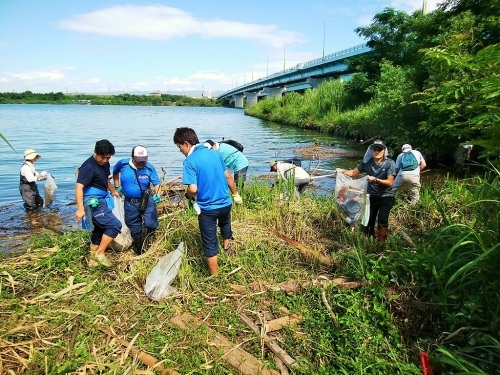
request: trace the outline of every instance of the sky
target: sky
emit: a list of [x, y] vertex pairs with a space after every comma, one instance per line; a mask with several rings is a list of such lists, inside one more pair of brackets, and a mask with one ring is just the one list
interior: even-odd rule
[[[389, 7], [410, 13], [421, 8], [424, 0], [253, 0], [249, 1], [195, 0], [120, 1], [104, 0], [0, 0], [0, 92], [18, 92], [31, 91], [37, 93], [59, 92], [68, 93], [147, 93], [156, 91], [185, 93], [193, 91], [209, 93], [220, 93], [286, 68], [364, 43], [354, 31], [356, 27], [368, 26], [375, 14]], [[441, 0], [427, 0], [428, 11], [432, 11]]]

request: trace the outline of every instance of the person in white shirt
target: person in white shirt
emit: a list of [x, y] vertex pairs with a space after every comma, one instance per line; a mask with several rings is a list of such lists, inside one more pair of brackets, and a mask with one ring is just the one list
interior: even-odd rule
[[39, 173], [35, 170], [34, 163], [42, 156], [32, 149], [24, 150], [24, 162], [21, 168], [20, 175], [20, 186], [19, 184], [20, 193], [24, 202], [24, 208], [28, 211], [33, 211], [43, 206], [43, 199], [40, 195], [36, 182], [40, 180], [45, 180], [46, 176], [43, 172]]
[[294, 183], [297, 190], [299, 194], [302, 194], [310, 183], [310, 175], [301, 167], [294, 164], [285, 162], [271, 161], [270, 164], [270, 172], [277, 172], [279, 177], [285, 181], [289, 181], [290, 179], [294, 178]]
[[[392, 188], [394, 193], [401, 189], [408, 190], [409, 201], [411, 204], [415, 204], [419, 201], [421, 184], [420, 181], [420, 172], [426, 167], [426, 163], [421, 153], [417, 150], [413, 150], [411, 145], [405, 143], [402, 147], [402, 153], [398, 155], [395, 165], [397, 175]], [[413, 165], [405, 165], [404, 161], [408, 159], [409, 153], [413, 154], [415, 162]]]

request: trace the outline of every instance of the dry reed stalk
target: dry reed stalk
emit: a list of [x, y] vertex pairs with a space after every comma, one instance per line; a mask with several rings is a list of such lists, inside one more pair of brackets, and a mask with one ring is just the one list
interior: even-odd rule
[[131, 353], [133, 357], [154, 370], [159, 371], [163, 375], [181, 375], [176, 370], [169, 368], [165, 368], [162, 364], [163, 361], [160, 361], [147, 353], [140, 350], [134, 347], [133, 345], [135, 341], [138, 338], [139, 334], [138, 332], [131, 342], [128, 342], [122, 339], [118, 338], [116, 334], [110, 330], [100, 329], [100, 331], [106, 334], [111, 337], [115, 340], [120, 344], [126, 348], [124, 355], [125, 358]]

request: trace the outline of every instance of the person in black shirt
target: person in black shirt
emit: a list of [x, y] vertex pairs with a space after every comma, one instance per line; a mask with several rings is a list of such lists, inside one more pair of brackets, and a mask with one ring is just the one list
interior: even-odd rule
[[390, 212], [395, 202], [394, 193], [392, 189], [395, 177], [395, 162], [387, 157], [387, 148], [382, 141], [376, 139], [369, 147], [364, 159], [356, 168], [349, 170], [339, 170], [350, 177], [354, 177], [361, 173], [366, 173], [368, 176], [368, 183], [367, 194], [370, 194], [370, 213], [368, 225], [364, 231], [372, 237], [376, 237], [375, 226], [378, 217], [378, 241], [385, 242], [387, 238]]
[[77, 207], [76, 217], [77, 223], [85, 218], [85, 206], [89, 206], [91, 212], [93, 228], [90, 247], [90, 256], [89, 265], [93, 266], [102, 265], [106, 267], [111, 267], [111, 263], [105, 254], [107, 248], [120, 232], [122, 225], [119, 219], [115, 217], [108, 205], [109, 196], [108, 189], [113, 196], [120, 197], [109, 180], [110, 172], [110, 165], [109, 161], [111, 157], [115, 152], [114, 146], [107, 140], [101, 140], [96, 142], [95, 149], [93, 155], [84, 162], [79, 169], [75, 191]]

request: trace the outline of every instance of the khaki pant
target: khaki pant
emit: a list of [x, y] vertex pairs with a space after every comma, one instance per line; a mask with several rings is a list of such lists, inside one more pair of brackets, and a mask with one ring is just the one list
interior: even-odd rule
[[419, 200], [420, 190], [421, 185], [420, 182], [420, 175], [398, 174], [394, 182], [392, 189], [395, 194], [399, 190], [408, 190], [409, 199], [410, 203], [416, 204]]

